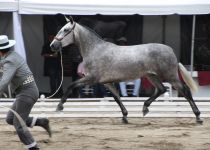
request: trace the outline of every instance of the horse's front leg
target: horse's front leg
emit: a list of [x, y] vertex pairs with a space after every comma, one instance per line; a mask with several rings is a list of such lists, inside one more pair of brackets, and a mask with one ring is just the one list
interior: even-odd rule
[[121, 109], [123, 115], [122, 122], [127, 124], [128, 122], [127, 117], [128, 113], [126, 109], [120, 99], [120, 97], [116, 89], [112, 84], [113, 83], [108, 83], [103, 85], [105, 85], [105, 87], [107, 87], [112, 94], [115, 100]]
[[60, 111], [63, 110], [64, 106], [63, 105], [66, 101], [69, 95], [72, 91], [72, 89], [77, 87], [84, 86], [92, 81], [92, 78], [90, 76], [86, 76], [82, 78], [78, 80], [75, 80], [77, 81], [71, 83], [68, 87], [61, 99], [58, 105], [57, 104], [57, 108], [56, 111]]
[[58, 105], [57, 106], [56, 111], [62, 111], [64, 108], [63, 104], [65, 103], [68, 97], [72, 91], [73, 87], [74, 88], [76, 84], [76, 82], [72, 82], [67, 89], [61, 98], [61, 99]]

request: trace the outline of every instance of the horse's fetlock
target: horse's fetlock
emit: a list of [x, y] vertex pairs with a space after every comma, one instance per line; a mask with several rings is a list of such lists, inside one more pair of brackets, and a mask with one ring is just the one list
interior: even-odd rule
[[149, 107], [150, 106], [150, 102], [146, 101], [144, 102], [144, 106]]
[[196, 117], [199, 117], [201, 113], [199, 112], [201, 111], [197, 110], [193, 113], [195, 113]]
[[66, 97], [62, 97], [60, 103], [65, 103], [67, 99]]
[[123, 116], [127, 116], [128, 115], [128, 111], [127, 110], [123, 112]]

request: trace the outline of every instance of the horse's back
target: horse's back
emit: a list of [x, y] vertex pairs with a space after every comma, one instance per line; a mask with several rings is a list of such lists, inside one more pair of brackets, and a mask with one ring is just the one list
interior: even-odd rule
[[143, 48], [147, 51], [147, 55], [149, 56], [146, 56], [150, 59], [170, 59], [174, 61], [176, 62], [174, 63], [177, 63], [177, 59], [173, 50], [170, 46], [162, 44], [156, 43], [151, 43], [147, 44], [142, 44], [142, 46], [146, 48]]
[[161, 60], [169, 60], [169, 59], [175, 63], [177, 63], [177, 59], [173, 50], [171, 47], [163, 44], [155, 43], [149, 43], [147, 44], [143, 44], [131, 46], [122, 46], [125, 48], [121, 48], [124, 50], [125, 53], [127, 50], [127, 53], [133, 53], [137, 55], [139, 55], [140, 59], [139, 57], [140, 60], [143, 59], [146, 61], [149, 61], [146, 63], [153, 62], [153, 60], [156, 60], [157, 62]]

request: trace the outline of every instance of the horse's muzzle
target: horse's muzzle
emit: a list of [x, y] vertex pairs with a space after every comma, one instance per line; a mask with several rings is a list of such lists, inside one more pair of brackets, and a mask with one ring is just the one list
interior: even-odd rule
[[62, 43], [59, 41], [53, 41], [50, 45], [52, 51], [56, 52], [61, 50], [62, 48]]

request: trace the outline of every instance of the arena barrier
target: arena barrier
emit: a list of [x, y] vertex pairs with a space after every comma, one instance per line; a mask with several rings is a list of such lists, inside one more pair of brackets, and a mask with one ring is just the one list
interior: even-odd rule
[[[112, 97], [107, 97], [103, 98], [88, 98], [72, 99], [68, 99], [64, 106], [64, 110], [61, 112], [56, 112], [56, 107], [60, 99], [39, 99], [32, 110], [31, 116], [48, 117], [121, 117], [122, 115], [119, 107], [116, 103]], [[195, 117], [188, 102], [184, 98], [180, 97], [160, 97], [149, 107], [150, 111], [146, 117]], [[143, 104], [147, 97], [122, 97], [123, 104], [124, 104], [128, 111], [128, 117], [142, 117], [142, 108]], [[210, 97], [194, 97], [196, 103], [201, 112], [201, 117], [210, 117]], [[10, 107], [15, 99], [0, 99], [0, 105], [7, 106], [5, 107]], [[8, 110], [0, 107], [0, 118], [5, 118]]]

